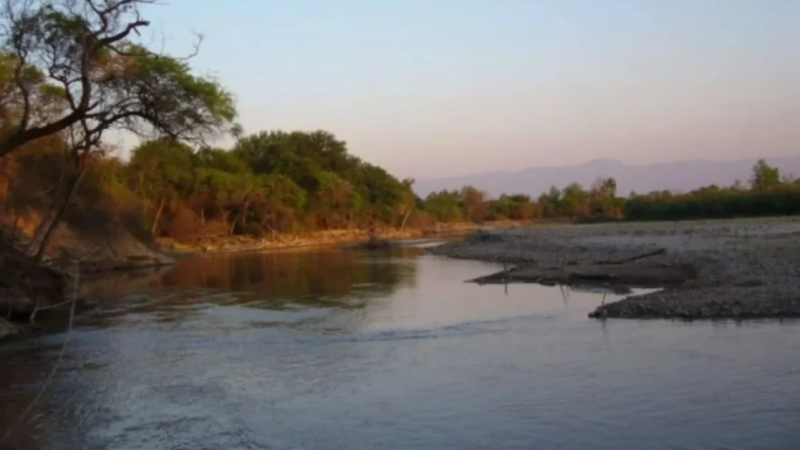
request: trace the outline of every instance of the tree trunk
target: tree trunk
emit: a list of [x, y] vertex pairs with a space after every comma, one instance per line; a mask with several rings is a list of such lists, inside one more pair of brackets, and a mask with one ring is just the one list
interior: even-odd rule
[[401, 231], [405, 229], [404, 228], [408, 219], [409, 218], [412, 211], [410, 207], [404, 216], [404, 217], [402, 221], [400, 229]]
[[153, 220], [150, 231], [151, 236], [155, 237], [156, 232], [158, 228], [158, 226], [165, 204], [165, 199], [163, 195], [160, 200], [159, 205]]
[[240, 222], [243, 229], [244, 230], [246, 226], [247, 220], [247, 215], [250, 203], [250, 199], [248, 198], [245, 202], [243, 206], [242, 214]]
[[11, 232], [11, 239], [12, 241], [16, 241], [19, 223], [20, 217], [15, 211], [15, 215], [13, 224]]
[[232, 223], [229, 231], [229, 235], [233, 235], [235, 230], [236, 224], [238, 223], [242, 224], [243, 229], [246, 224], [246, 217], [249, 206], [250, 201], [248, 197], [243, 204], [241, 212], [238, 219], [234, 219], [233, 223]]
[[83, 177], [84, 171], [81, 167], [79, 174], [74, 179], [68, 189], [54, 217], [42, 239], [42, 241], [35, 256], [35, 260], [40, 263], [43, 259], [47, 248], [70, 202], [76, 191], [79, 184]]
[[239, 219], [238, 215], [237, 217], [234, 217], [228, 229], [228, 236], [232, 236], [234, 233], [235, 228], [237, 223]]
[[25, 252], [29, 254], [33, 249], [36, 244], [40, 241], [40, 237], [45, 230], [48, 223], [51, 223], [51, 218], [57, 209], [64, 187], [67, 178], [62, 174], [59, 180], [59, 182], [53, 197], [53, 200], [46, 213], [41, 220], [30, 239]]

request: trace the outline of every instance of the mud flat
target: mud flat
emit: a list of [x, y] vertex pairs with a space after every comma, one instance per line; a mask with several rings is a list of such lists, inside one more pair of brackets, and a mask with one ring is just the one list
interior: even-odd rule
[[485, 283], [532, 282], [551, 284], [602, 286], [611, 288], [630, 287], [661, 287], [660, 291], [634, 296], [598, 307], [590, 316], [597, 318], [747, 319], [768, 318], [800, 318], [800, 218], [770, 218], [680, 222], [626, 223], [534, 227], [522, 229], [477, 232], [463, 240], [428, 249], [430, 253], [455, 258], [502, 262], [511, 266], [508, 270], [470, 281]]

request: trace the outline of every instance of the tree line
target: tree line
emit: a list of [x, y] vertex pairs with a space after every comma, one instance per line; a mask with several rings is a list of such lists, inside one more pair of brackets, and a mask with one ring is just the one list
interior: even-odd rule
[[665, 190], [639, 194], [632, 192], [626, 197], [617, 196], [616, 180], [600, 177], [587, 189], [579, 183], [573, 182], [560, 189], [554, 186], [534, 200], [528, 195], [503, 195], [493, 199], [470, 185], [459, 190], [431, 193], [420, 205], [421, 209], [427, 211], [438, 221], [472, 221], [566, 219], [572, 222], [583, 223], [624, 220], [634, 221], [706, 219], [791, 215], [800, 213], [800, 179], [788, 174], [781, 174], [780, 170], [761, 159], [754, 165], [748, 184], [738, 181], [730, 186], [709, 185], [687, 192], [681, 193]]
[[707, 219], [791, 215], [800, 213], [800, 180], [789, 174], [781, 174], [779, 168], [771, 166], [762, 158], [754, 165], [748, 185], [739, 181], [730, 186], [709, 185], [686, 193], [675, 193], [668, 191], [658, 191], [640, 195], [633, 193], [626, 200], [623, 212], [625, 219], [637, 221], [656, 220]]
[[[144, 239], [167, 237], [183, 240], [236, 235], [265, 237], [318, 230], [426, 228], [444, 223], [564, 219], [581, 222], [612, 220], [661, 220], [784, 214], [799, 212], [798, 184], [761, 160], [754, 168], [750, 186], [707, 187], [686, 193], [656, 192], [619, 197], [615, 179], [600, 177], [588, 188], [574, 182], [560, 188], [555, 186], [535, 198], [518, 192], [492, 198], [475, 186], [431, 193], [422, 199], [414, 193], [414, 179], [400, 179], [350, 153], [345, 142], [328, 131], [264, 131], [248, 134], [238, 125], [234, 96], [214, 79], [194, 74], [190, 63], [193, 55], [173, 56], [151, 50], [131, 39], [150, 24], [141, 15], [140, 6], [153, 0], [32, 0], [6, 3], [0, 12], [0, 205], [3, 225], [28, 237], [27, 251], [41, 259], [55, 230], [64, 221], [80, 230], [100, 230], [105, 223], [120, 223]], [[117, 158], [108, 137], [120, 132], [137, 135], [142, 143], [132, 150], [128, 161]], [[209, 138], [225, 134], [236, 137], [231, 149], [208, 146]]]

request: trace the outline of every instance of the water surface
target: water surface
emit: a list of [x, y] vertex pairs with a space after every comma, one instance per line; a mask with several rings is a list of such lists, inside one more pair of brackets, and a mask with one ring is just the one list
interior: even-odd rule
[[[101, 308], [78, 319], [62, 364], [42, 398], [7, 442], [19, 449], [546, 449], [715, 449], [792, 450], [800, 443], [800, 323], [685, 323], [665, 321], [594, 321], [586, 314], [601, 302], [602, 295], [533, 285], [479, 286], [462, 282], [498, 269], [496, 265], [423, 256], [411, 247], [384, 253], [343, 252], [334, 250], [224, 256], [186, 260], [165, 271], [104, 277], [84, 284], [85, 293], [103, 298]], [[63, 333], [0, 346], [0, 432], [4, 433], [35, 395], [59, 354]]]

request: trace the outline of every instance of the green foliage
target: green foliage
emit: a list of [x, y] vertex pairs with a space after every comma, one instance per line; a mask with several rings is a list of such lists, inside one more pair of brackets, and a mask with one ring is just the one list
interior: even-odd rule
[[762, 159], [757, 162], [752, 171], [751, 184], [753, 190], [760, 191], [767, 191], [775, 188], [782, 184], [781, 175], [778, 168], [773, 167], [767, 164], [765, 160]]
[[133, 150], [130, 161], [127, 167], [134, 191], [150, 201], [157, 202], [164, 197], [172, 197], [186, 193], [193, 183], [194, 177], [194, 164], [195, 158], [192, 150], [189, 146], [167, 139], [161, 139], [144, 143]]
[[444, 190], [442, 191], [429, 194], [424, 201], [424, 209], [436, 220], [440, 222], [459, 222], [464, 221], [465, 217], [463, 207], [461, 193], [457, 191], [452, 191]]
[[674, 194], [668, 191], [658, 191], [643, 195], [632, 195], [624, 204], [624, 215], [627, 220], [671, 220], [727, 218], [788, 215], [800, 213], [800, 186], [791, 180], [785, 182], [781, 181], [779, 170], [768, 165], [764, 160], [760, 160], [753, 168], [750, 191], [737, 184], [730, 187], [708, 186], [683, 194]]
[[387, 223], [391, 223], [398, 214], [401, 204], [404, 200], [406, 193], [406, 188], [402, 183], [383, 169], [370, 164], [363, 163], [357, 177], [358, 181], [356, 187], [359, 195], [369, 207], [369, 213], [372, 217]]
[[543, 218], [569, 218], [575, 220], [586, 221], [585, 217], [604, 217], [604, 221], [621, 217], [624, 199], [616, 197], [616, 182], [613, 178], [596, 180], [590, 192], [578, 183], [570, 183], [562, 189], [553, 186], [549, 191], [540, 195], [535, 202], [528, 195], [518, 194], [504, 194], [495, 199], [491, 199], [483, 192], [472, 186], [465, 186], [459, 191], [443, 191], [430, 194], [423, 203], [424, 210], [436, 220], [442, 222], [470, 221], [475, 222], [506, 220], [527, 221]]
[[[177, 231], [207, 229], [206, 235], [222, 232], [258, 234], [295, 231], [300, 228], [335, 229], [366, 226], [375, 221], [390, 225], [401, 224], [416, 206], [410, 180], [400, 181], [381, 168], [364, 162], [348, 153], [345, 143], [324, 131], [286, 133], [274, 130], [241, 137], [230, 151], [205, 147], [197, 151], [175, 141], [163, 139], [148, 142], [135, 149], [127, 169], [130, 184], [149, 204], [150, 216], [154, 222], [163, 222], [165, 227], [153, 226], [163, 234], [178, 238]], [[191, 226], [177, 226], [176, 222], [197, 222]]]
[[59, 134], [77, 128], [84, 147], [99, 145], [106, 130], [123, 129], [151, 139], [164, 136], [199, 143], [218, 133], [239, 130], [234, 123], [236, 112], [233, 96], [212, 78], [194, 75], [187, 59], [156, 53], [130, 39], [131, 35], [150, 24], [139, 15], [138, 6], [147, 0], [104, 0], [101, 4], [66, 0], [33, 0], [24, 2], [9, 2], [0, 20], [0, 84], [2, 123], [0, 131], [0, 156], [4, 156], [40, 138]]
[[543, 217], [558, 217], [560, 214], [562, 199], [561, 191], [555, 186], [551, 186], [550, 190], [546, 193], [542, 193], [539, 198], [538, 201], [542, 208]]
[[[144, 120], [158, 133], [182, 139], [202, 139], [207, 136], [226, 129], [236, 118], [236, 110], [232, 95], [221, 87], [215, 79], [193, 75], [186, 61], [154, 54], [141, 46], [128, 43], [125, 47], [126, 55], [122, 61], [116, 62], [119, 66], [112, 69], [100, 87], [105, 88], [111, 96], [117, 97], [114, 105], [107, 108], [115, 113], [126, 117], [119, 120], [126, 128], [141, 131], [134, 120]], [[119, 108], [123, 100], [127, 103]]]
[[531, 220], [540, 216], [542, 208], [540, 204], [531, 201], [529, 196], [520, 194], [514, 195], [503, 194], [496, 200], [489, 202], [489, 208], [487, 220], [514, 220], [518, 221]]
[[259, 183], [266, 196], [277, 201], [283, 205], [296, 211], [302, 211], [306, 208], [308, 199], [307, 193], [289, 178], [280, 174], [271, 174], [259, 176]]

